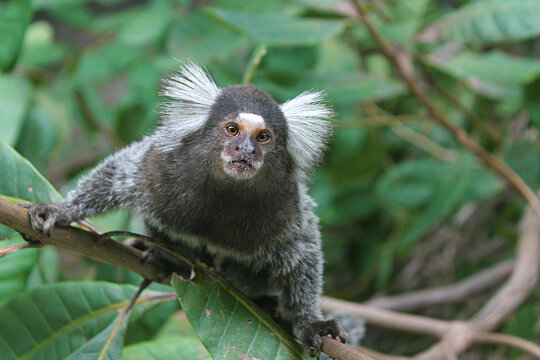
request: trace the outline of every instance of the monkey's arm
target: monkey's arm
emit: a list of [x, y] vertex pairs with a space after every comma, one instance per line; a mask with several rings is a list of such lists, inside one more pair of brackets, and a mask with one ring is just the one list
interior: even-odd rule
[[139, 198], [138, 183], [138, 173], [139, 165], [149, 145], [148, 138], [123, 149], [108, 157], [79, 181], [77, 188], [68, 193], [63, 204], [28, 204], [31, 225], [38, 231], [49, 234], [55, 225], [67, 226], [73, 221], [77, 221], [89, 216], [122, 206], [131, 206]]

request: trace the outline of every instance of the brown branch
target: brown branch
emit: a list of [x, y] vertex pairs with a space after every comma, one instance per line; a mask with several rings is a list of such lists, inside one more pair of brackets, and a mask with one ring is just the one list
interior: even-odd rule
[[0, 223], [41, 242], [44, 245], [52, 245], [67, 249], [92, 258], [124, 267], [139, 274], [144, 277], [159, 282], [164, 282], [160, 275], [164, 272], [158, 265], [151, 262], [147, 262], [143, 264], [141, 252], [131, 247], [126, 246], [116, 241], [105, 241], [99, 246], [96, 245], [99, 235], [80, 229], [72, 227], [58, 227], [53, 230], [51, 236], [48, 236], [33, 230], [29, 222], [27, 210], [5, 199], [0, 198]]
[[514, 261], [506, 261], [479, 272], [470, 277], [451, 285], [416, 291], [412, 291], [401, 295], [380, 297], [371, 299], [364, 304], [384, 309], [407, 311], [430, 307], [435, 305], [455, 303], [464, 300], [498, 284], [511, 273], [514, 265]]
[[513, 272], [509, 280], [489, 302], [484, 306], [482, 310], [475, 315], [473, 322], [476, 328], [481, 329], [492, 329], [497, 327], [510, 315], [514, 312], [517, 308], [529, 295], [538, 279], [540, 262], [540, 222], [534, 211], [529, 207], [526, 211], [524, 216], [520, 224], [520, 235], [517, 248], [517, 256]]
[[356, 9], [361, 19], [374, 39], [377, 43], [382, 53], [396, 69], [399, 75], [411, 92], [417, 99], [427, 110], [431, 117], [448, 130], [453, 136], [462, 146], [471, 151], [489, 168], [496, 172], [527, 200], [534, 209], [536, 213], [540, 216], [540, 201], [536, 195], [517, 173], [504, 162], [484, 149], [477, 141], [472, 138], [461, 128], [457, 126], [441, 111], [437, 107], [424, 92], [414, 76], [412, 64], [409, 55], [402, 51], [393, 47], [382, 35], [370, 20], [364, 6], [365, 0], [350, 0], [352, 4]]
[[348, 313], [362, 318], [368, 323], [382, 327], [397, 330], [422, 334], [434, 337], [442, 337], [447, 331], [449, 326], [447, 321], [434, 319], [423, 316], [399, 313], [394, 311], [380, 309], [370, 306], [328, 297], [323, 297], [322, 308], [324, 312], [329, 313], [340, 310], [344, 310]]
[[328, 337], [322, 337], [322, 351], [326, 354], [333, 358], [337, 359], [348, 360], [380, 360], [382, 359], [371, 357], [353, 349], [353, 348], [346, 346], [339, 341]]
[[[502, 334], [489, 333], [481, 331], [475, 331], [468, 323], [462, 322], [438, 320], [423, 316], [406, 314], [388, 310], [378, 309], [374, 307], [328, 297], [323, 297], [322, 309], [326, 312], [331, 312], [339, 310], [344, 310], [351, 314], [365, 319], [367, 323], [386, 328], [408, 332], [412, 332], [427, 335], [432, 337], [441, 338], [449, 337], [449, 334], [462, 336], [467, 335], [465, 339], [475, 344], [497, 344], [511, 346], [515, 347], [540, 358], [540, 346], [526, 340]], [[443, 359], [439, 353], [442, 349], [437, 349], [437, 353], [433, 350], [421, 359]], [[364, 351], [377, 359], [376, 352]], [[405, 359], [408, 357], [398, 357], [395, 359]], [[384, 356], [389, 357], [385, 355], [379, 358], [383, 360]]]

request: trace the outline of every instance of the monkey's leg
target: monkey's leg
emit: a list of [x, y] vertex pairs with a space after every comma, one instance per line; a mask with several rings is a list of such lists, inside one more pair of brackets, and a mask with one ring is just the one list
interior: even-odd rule
[[344, 342], [347, 337], [347, 333], [343, 329], [337, 320], [323, 320], [320, 308], [322, 285], [322, 260], [321, 251], [315, 247], [310, 250], [306, 247], [302, 253], [300, 259], [290, 259], [296, 263], [281, 267], [281, 272], [277, 278], [278, 283], [282, 284], [282, 291], [278, 298], [279, 307], [284, 316], [292, 323], [294, 335], [307, 347], [311, 356], [317, 357], [321, 354], [322, 336], [329, 336]]

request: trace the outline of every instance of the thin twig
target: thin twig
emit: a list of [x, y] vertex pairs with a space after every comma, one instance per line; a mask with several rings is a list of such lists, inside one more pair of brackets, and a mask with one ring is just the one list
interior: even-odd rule
[[263, 57], [267, 54], [267, 48], [265, 44], [260, 44], [254, 51], [248, 63], [248, 65], [244, 73], [242, 81], [243, 84], [246, 84], [250, 82], [254, 76], [257, 69], [261, 62]]
[[19, 250], [21, 250], [27, 248], [39, 248], [43, 246], [40, 244], [23, 243], [25, 244], [18, 244], [5, 247], [0, 249], [0, 258], [1, 258]]
[[134, 305], [136, 301], [140, 296], [144, 289], [145, 289], [153, 282], [148, 279], [144, 279], [141, 283], [137, 292], [133, 295], [128, 304], [124, 309], [121, 315], [118, 319], [113, 329], [109, 335], [105, 343], [102, 348], [98, 357], [98, 360], [102, 360], [107, 356], [107, 352], [121, 326], [126, 319]]
[[480, 332], [473, 334], [473, 342], [480, 344], [489, 344], [504, 345], [520, 349], [525, 352], [535, 356], [540, 359], [540, 347], [530, 342], [523, 339], [505, 334], [491, 333], [485, 333]]

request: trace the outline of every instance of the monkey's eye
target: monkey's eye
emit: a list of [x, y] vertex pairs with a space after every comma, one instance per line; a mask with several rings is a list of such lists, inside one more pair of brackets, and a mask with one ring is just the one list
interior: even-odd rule
[[238, 135], [239, 131], [239, 129], [234, 125], [227, 125], [225, 129], [229, 135], [234, 136]]
[[270, 140], [270, 136], [267, 132], [261, 131], [257, 136], [257, 141], [262, 142], [266, 142]]

